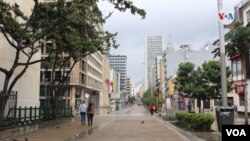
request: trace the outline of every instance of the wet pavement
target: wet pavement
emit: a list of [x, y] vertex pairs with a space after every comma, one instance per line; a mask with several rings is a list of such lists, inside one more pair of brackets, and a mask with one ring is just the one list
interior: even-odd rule
[[[20, 128], [10, 129], [11, 130], [0, 131], [0, 141], [10, 141], [12, 140], [25, 141], [25, 139], [29, 141], [79, 141], [85, 140], [88, 141], [100, 141], [98, 140], [107, 141], [150, 141], [203, 141], [201, 140], [210, 141], [221, 141], [221, 136], [219, 132], [198, 132], [186, 130], [176, 126], [173, 122], [162, 120], [162, 118], [156, 115], [152, 116], [147, 111], [143, 106], [134, 105], [125, 109], [108, 114], [107, 109], [102, 109], [95, 115], [94, 120], [93, 126], [82, 126], [80, 123], [80, 117], [76, 116], [75, 118], [47, 122], [40, 124]], [[241, 118], [236, 118], [236, 123], [240, 124], [245, 121]]]

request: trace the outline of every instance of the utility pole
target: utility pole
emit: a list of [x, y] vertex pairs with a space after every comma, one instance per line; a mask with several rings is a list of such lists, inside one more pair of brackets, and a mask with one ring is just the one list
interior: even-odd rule
[[[220, 53], [221, 69], [221, 82], [222, 102], [222, 106], [225, 107], [227, 106], [227, 88], [226, 73], [225, 56], [225, 52], [224, 35], [224, 26], [220, 21], [219, 24], [219, 30], [220, 46]], [[223, 9], [223, 7], [222, 0], [218, 0], [218, 12]]]
[[153, 103], [153, 66], [151, 66], [151, 103]]

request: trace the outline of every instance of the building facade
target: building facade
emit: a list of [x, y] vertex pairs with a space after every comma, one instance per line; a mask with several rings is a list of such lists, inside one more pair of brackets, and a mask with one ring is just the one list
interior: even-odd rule
[[127, 56], [123, 55], [109, 55], [110, 67], [111, 68], [116, 71], [116, 72], [120, 74], [120, 92], [125, 93], [126, 93], [126, 86], [127, 70]]
[[103, 54], [103, 83], [104, 81], [103, 86], [103, 91], [104, 92], [100, 93], [100, 107], [108, 107], [109, 105], [109, 92], [110, 90], [108, 86], [105, 82], [105, 80], [111, 77], [110, 74], [111, 76], [111, 71], [109, 61], [109, 57], [106, 53], [104, 56]]
[[[165, 58], [164, 57], [166, 64], [166, 79], [165, 83], [166, 89], [166, 93], [167, 101], [171, 103], [166, 103], [167, 106], [175, 106], [176, 111], [177, 110], [186, 110], [187, 108], [187, 103], [190, 99], [183, 96], [178, 93], [174, 88], [174, 83], [178, 68], [180, 63], [190, 62], [194, 64], [195, 66], [196, 67], [201, 66], [205, 61], [214, 60], [219, 60], [219, 58], [214, 58], [214, 54], [210, 53], [217, 47], [213, 46], [210, 42], [206, 42], [199, 50], [193, 50], [190, 45], [186, 44], [179, 46], [181, 47], [177, 50], [172, 49], [174, 48], [168, 48], [166, 49]], [[206, 103], [202, 102], [202, 106], [204, 109], [208, 109], [210, 110], [212, 105], [213, 105], [210, 101], [206, 101]], [[227, 66], [231, 67], [230, 66], [230, 61], [226, 61]], [[195, 102], [193, 102], [194, 108], [198, 111], [198, 107], [195, 107]]]
[[128, 96], [132, 96], [132, 81], [130, 77], [127, 77], [126, 80], [126, 91]]
[[[57, 84], [69, 74], [61, 92], [60, 93], [59, 99], [57, 103], [59, 107], [72, 107], [74, 112], [78, 112], [78, 108], [82, 100], [84, 100], [86, 104], [90, 103], [90, 102], [94, 104], [95, 109], [99, 109], [100, 107], [104, 107], [108, 106], [108, 93], [107, 89], [105, 89], [104, 85], [104, 81], [105, 77], [109, 77], [109, 67], [108, 58], [103, 54], [99, 52], [94, 53], [90, 54], [84, 58], [79, 61], [73, 66], [71, 65], [74, 63], [73, 60], [70, 60], [64, 64], [63, 69], [58, 69], [54, 70], [50, 68], [46, 68], [42, 66], [40, 75], [41, 77], [41, 83], [40, 96], [41, 106], [44, 107], [50, 106], [49, 97], [52, 93], [52, 89], [51, 89], [53, 81]], [[49, 40], [41, 50], [42, 54], [42, 58], [48, 57], [50, 51], [47, 51], [47, 47], [55, 46]], [[102, 31], [103, 29], [102, 25], [96, 25], [96, 30]], [[66, 53], [61, 53], [62, 57], [65, 58], [69, 55]], [[70, 71], [71, 67], [72, 69], [71, 73]]]
[[[250, 82], [249, 78], [247, 78], [247, 84], [243, 84], [245, 83], [244, 67], [246, 70], [247, 75], [248, 74], [250, 69], [245, 67], [249, 67], [250, 66], [243, 67], [241, 56], [240, 52], [236, 52], [233, 56], [230, 57], [231, 63], [232, 73], [233, 85], [235, 88], [234, 92], [235, 92], [233, 97], [234, 97], [232, 104], [236, 106], [237, 108], [237, 112], [240, 113], [244, 113], [245, 111], [245, 101], [247, 98], [248, 102], [248, 113], [250, 113], [250, 101], [249, 97], [250, 89], [250, 85], [248, 85]], [[250, 1], [246, 0], [242, 0], [238, 5], [236, 5], [235, 11], [236, 15], [235, 17], [237, 22], [242, 22], [245, 27], [250, 21]]]
[[164, 41], [163, 36], [146, 36], [145, 39], [144, 57], [144, 69], [145, 73], [144, 74], [145, 88], [147, 89], [152, 80], [151, 81], [152, 66], [154, 65], [155, 59], [158, 55], [162, 55], [162, 51], [164, 43]]

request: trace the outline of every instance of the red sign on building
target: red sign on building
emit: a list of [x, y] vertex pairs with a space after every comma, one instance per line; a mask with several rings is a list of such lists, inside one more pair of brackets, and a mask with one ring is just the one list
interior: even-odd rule
[[235, 93], [239, 94], [240, 93], [244, 93], [245, 92], [244, 89], [244, 85], [238, 85], [240, 86], [236, 86], [235, 89]]

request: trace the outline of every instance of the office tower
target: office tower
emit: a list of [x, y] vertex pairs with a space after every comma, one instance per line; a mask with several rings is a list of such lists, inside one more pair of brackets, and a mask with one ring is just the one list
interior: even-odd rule
[[120, 90], [122, 93], [126, 92], [126, 86], [127, 70], [127, 56], [123, 55], [111, 55], [109, 56], [110, 64], [110, 68], [114, 69], [114, 70], [120, 74]]
[[162, 55], [162, 49], [164, 44], [163, 37], [164, 36], [146, 36], [145, 41], [144, 60], [144, 64], [145, 70], [144, 68], [145, 74], [145, 88], [146, 90], [151, 83], [152, 79], [151, 81], [152, 74], [151, 74], [154, 67], [153, 65], [154, 65], [155, 60], [158, 55]]

